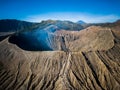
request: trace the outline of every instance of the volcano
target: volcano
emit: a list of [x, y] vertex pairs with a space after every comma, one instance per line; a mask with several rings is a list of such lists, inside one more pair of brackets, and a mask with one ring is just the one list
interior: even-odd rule
[[[49, 20], [47, 21], [43, 21], [40, 23], [34, 23], [24, 22], [24, 27], [22, 23], [11, 29], [7, 28], [4, 30], [6, 30], [4, 33], [3, 25], [0, 34], [0, 90], [120, 90], [120, 29], [120, 21], [114, 22], [115, 23], [92, 24], [84, 28], [81, 24], [74, 23], [70, 21], [59, 21]], [[27, 26], [26, 23], [30, 23]], [[20, 20], [16, 22], [21, 22]], [[9, 22], [9, 20], [6, 21]]]

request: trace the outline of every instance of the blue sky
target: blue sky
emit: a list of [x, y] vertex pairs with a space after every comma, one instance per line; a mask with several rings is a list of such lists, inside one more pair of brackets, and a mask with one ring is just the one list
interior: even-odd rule
[[112, 22], [120, 18], [120, 0], [0, 0], [0, 19], [17, 19], [29, 21], [35, 22], [39, 22], [42, 20], [52, 19], [57, 20], [57, 19], [62, 20], [70, 20], [75, 22], [79, 20], [82, 20], [86, 22]]

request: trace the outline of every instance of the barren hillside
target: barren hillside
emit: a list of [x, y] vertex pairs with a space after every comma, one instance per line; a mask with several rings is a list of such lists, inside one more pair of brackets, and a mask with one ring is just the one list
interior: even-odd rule
[[47, 40], [50, 45], [51, 49], [52, 47], [52, 51], [35, 51], [25, 50], [18, 46], [15, 42], [13, 43], [10, 42], [10, 38], [13, 36], [10, 36], [6, 38], [0, 42], [0, 90], [120, 90], [120, 31], [118, 27], [120, 27], [119, 25], [111, 28], [111, 27], [92, 26], [80, 31], [64, 31], [66, 30], [55, 31], [52, 36], [50, 36]]

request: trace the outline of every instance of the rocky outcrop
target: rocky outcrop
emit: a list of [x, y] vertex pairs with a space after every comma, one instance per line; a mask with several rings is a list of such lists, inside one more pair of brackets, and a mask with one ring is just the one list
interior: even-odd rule
[[[62, 31], [55, 32], [56, 37], [58, 37], [58, 39], [51, 39], [55, 42], [53, 46], [57, 43], [60, 50], [50, 51], [27, 51], [22, 49], [15, 44], [9, 42], [9, 37], [5, 39], [0, 42], [0, 90], [120, 90], [120, 32], [112, 29], [99, 27], [92, 26], [84, 30], [75, 32], [73, 31], [70, 32], [62, 30]], [[61, 40], [59, 42], [59, 44], [57, 40]]]
[[57, 31], [56, 33], [64, 38], [66, 46], [70, 51], [90, 51], [103, 50], [107, 50], [113, 47], [114, 45], [114, 38], [112, 32], [113, 31], [109, 28], [105, 28], [98, 26], [100, 27], [92, 26], [90, 27], [89, 27], [83, 30], [79, 31], [64, 31], [66, 30], [61, 31]]

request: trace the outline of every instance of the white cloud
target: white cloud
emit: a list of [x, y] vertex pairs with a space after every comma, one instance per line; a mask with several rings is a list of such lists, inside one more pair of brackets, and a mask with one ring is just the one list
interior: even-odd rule
[[108, 22], [112, 22], [118, 20], [116, 19], [120, 19], [120, 16], [112, 15], [95, 15], [84, 13], [76, 13], [68, 12], [64, 13], [58, 12], [60, 13], [49, 13], [37, 15], [27, 16], [29, 17], [25, 18], [26, 21], [37, 22], [41, 22], [42, 20], [46, 20], [50, 19], [55, 20], [68, 20], [76, 22], [76, 21], [81, 20], [82, 20], [89, 23], [93, 23]]

